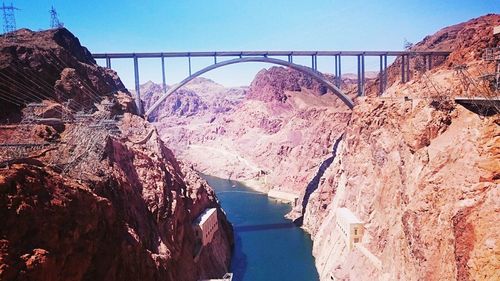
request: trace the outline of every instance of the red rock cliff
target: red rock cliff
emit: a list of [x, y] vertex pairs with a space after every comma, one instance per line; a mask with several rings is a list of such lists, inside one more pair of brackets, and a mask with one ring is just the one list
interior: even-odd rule
[[[245, 97], [229, 110], [206, 116], [202, 111], [191, 118], [180, 118], [172, 115], [168, 118], [164, 118], [155, 123], [165, 141], [178, 149], [179, 157], [194, 164], [197, 169], [205, 173], [221, 177], [242, 180], [253, 187], [261, 190], [278, 189], [294, 193], [298, 195], [303, 193], [305, 187], [317, 174], [322, 162], [331, 155], [331, 150], [334, 142], [342, 133], [350, 117], [350, 112], [339, 99], [318, 82], [304, 74], [293, 70], [280, 67], [272, 67], [259, 72], [254, 79]], [[232, 91], [227, 91], [226, 97], [233, 95]], [[210, 95], [217, 96], [216, 91]], [[188, 95], [184, 100], [190, 100]]]
[[[500, 177], [500, 121], [498, 111], [493, 102], [487, 104], [494, 109], [487, 114], [478, 105], [468, 108], [454, 102], [453, 97], [466, 95], [491, 97], [491, 88], [481, 86], [480, 72], [491, 71], [489, 63], [481, 60], [482, 51], [493, 43], [498, 44], [491, 31], [493, 26], [500, 24], [500, 15], [487, 16], [441, 30], [415, 46], [432, 46], [436, 45], [453, 47], [453, 52], [441, 65], [406, 84], [395, 83], [388, 90], [385, 97], [360, 99], [353, 112], [335, 159], [325, 173], [325, 180], [310, 198], [303, 224], [312, 234], [317, 267], [322, 280], [435, 280], [496, 280], [500, 278], [499, 247], [499, 209], [498, 204]], [[338, 226], [337, 207], [348, 207], [364, 224], [365, 233], [358, 247], [350, 251]], [[469, 71], [468, 77], [477, 83], [477, 87], [466, 87], [455, 65], [463, 65]]]
[[[213, 191], [191, 168], [178, 161], [158, 137], [156, 130], [135, 114], [131, 99], [126, 92], [102, 94], [118, 101], [117, 106], [107, 108], [97, 105], [93, 113], [81, 122], [76, 122], [75, 108], [63, 106], [59, 103], [71, 98], [88, 111], [96, 96], [86, 95], [75, 88], [79, 84], [81, 90], [102, 92], [119, 87], [121, 83], [112, 71], [98, 67], [88, 53], [68, 31], [63, 29], [36, 33], [20, 30], [19, 45], [10, 42], [8, 55], [3, 56], [4, 73], [11, 71], [12, 60], [21, 60], [25, 67], [14, 70], [22, 81], [25, 73], [35, 73], [40, 70], [48, 75], [46, 81], [55, 83], [50, 101], [45, 99], [43, 108], [34, 114], [39, 117], [52, 111], [60, 118], [64, 111], [68, 120], [55, 124], [12, 123], [0, 127], [0, 143], [43, 143], [44, 145], [30, 149], [1, 148], [0, 156], [0, 280], [194, 280], [219, 277], [228, 270], [232, 240], [232, 229], [221, 210]], [[195, 240], [192, 223], [204, 209], [218, 208], [219, 229], [210, 244], [202, 250], [198, 259], [194, 259]], [[117, 113], [125, 113], [116, 123], [118, 132], [111, 133], [99, 120], [109, 119]], [[58, 65], [72, 65], [74, 71], [58, 70]], [[20, 108], [13, 107], [11, 113], [21, 116]], [[12, 85], [1, 84], [14, 92]], [[6, 103], [1, 103], [4, 108], [12, 108]]]

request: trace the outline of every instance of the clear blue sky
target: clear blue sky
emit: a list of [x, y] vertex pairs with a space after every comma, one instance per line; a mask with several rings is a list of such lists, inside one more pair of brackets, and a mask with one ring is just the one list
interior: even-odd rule
[[[417, 42], [441, 28], [489, 13], [500, 13], [500, 0], [413, 0], [409, 1], [309, 0], [253, 0], [249, 1], [221, 0], [77, 0], [14, 0], [13, 4], [22, 10], [16, 12], [17, 26], [35, 30], [48, 28], [50, 23], [49, 10], [52, 4], [57, 9], [60, 19], [80, 40], [92, 52], [202, 51], [247, 50], [399, 50], [403, 48], [403, 41]], [[207, 74], [208, 78], [229, 86], [248, 84], [259, 69], [271, 66], [264, 64], [239, 64], [216, 70]], [[167, 84], [177, 83], [188, 74], [187, 59], [167, 59]], [[144, 82], [148, 80], [161, 81], [160, 60], [145, 59], [140, 61], [140, 81]], [[112, 64], [128, 87], [133, 87], [133, 66], [131, 60], [114, 60]], [[333, 73], [333, 59], [320, 59], [318, 63], [319, 71]], [[194, 58], [193, 71], [198, 70], [213, 60]], [[343, 69], [354, 73], [354, 62], [347, 62]], [[375, 60], [367, 62], [369, 69], [377, 70]], [[304, 58], [303, 63], [310, 64], [310, 59]]]

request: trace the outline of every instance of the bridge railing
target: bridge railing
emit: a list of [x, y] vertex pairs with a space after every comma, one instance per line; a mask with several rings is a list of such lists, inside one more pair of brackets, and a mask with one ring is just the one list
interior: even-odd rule
[[139, 70], [139, 58], [160, 58], [161, 62], [163, 89], [166, 93], [165, 58], [188, 58], [189, 72], [189, 77], [192, 76], [191, 58], [196, 57], [213, 57], [213, 64], [217, 64], [217, 57], [237, 57], [241, 58], [248, 57], [287, 57], [288, 63], [293, 63], [293, 57], [311, 57], [311, 69], [317, 72], [317, 57], [333, 57], [335, 62], [334, 69], [335, 78], [334, 83], [337, 88], [341, 90], [342, 64], [342, 57], [357, 57], [357, 90], [359, 97], [365, 94], [365, 57], [380, 57], [379, 92], [383, 93], [387, 86], [387, 57], [401, 57], [401, 81], [404, 83], [410, 81], [410, 57], [421, 56], [426, 62], [426, 70], [432, 68], [432, 57], [439, 56], [447, 56], [452, 52], [443, 50], [423, 51], [412, 51], [408, 50], [406, 51], [221, 51], [199, 52], [158, 52], [118, 53], [96, 53], [92, 55], [96, 59], [104, 59], [106, 62], [106, 67], [111, 68], [111, 59], [133, 59], [134, 63], [135, 91], [135, 101], [141, 115], [142, 113], [142, 105], [140, 97]]

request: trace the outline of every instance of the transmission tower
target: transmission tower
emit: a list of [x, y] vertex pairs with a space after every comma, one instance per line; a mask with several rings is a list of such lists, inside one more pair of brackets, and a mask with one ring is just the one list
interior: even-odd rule
[[0, 8], [3, 12], [3, 17], [4, 21], [3, 25], [4, 33], [6, 36], [13, 35], [12, 32], [16, 30], [16, 24], [14, 11], [19, 9], [13, 6], [11, 2], [10, 6], [6, 6], [4, 2], [1, 4], [4, 4]]
[[65, 25], [63, 23], [59, 21], [57, 14], [57, 12], [53, 6], [52, 5], [50, 12], [49, 10], [51, 17], [51, 28], [61, 28]]

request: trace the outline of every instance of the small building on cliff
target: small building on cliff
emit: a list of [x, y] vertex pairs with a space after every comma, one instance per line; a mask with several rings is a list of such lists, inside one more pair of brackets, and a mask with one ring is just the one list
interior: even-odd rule
[[217, 208], [208, 208], [198, 216], [198, 217], [193, 223], [193, 229], [195, 233], [196, 241], [199, 242], [201, 246], [205, 246], [212, 241], [214, 234], [218, 230]]
[[353, 249], [355, 243], [360, 243], [363, 236], [363, 222], [356, 217], [348, 208], [337, 208], [337, 228], [342, 234], [349, 249], [349, 251]]

